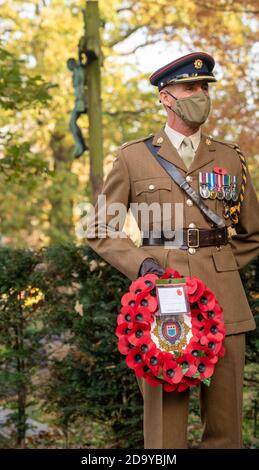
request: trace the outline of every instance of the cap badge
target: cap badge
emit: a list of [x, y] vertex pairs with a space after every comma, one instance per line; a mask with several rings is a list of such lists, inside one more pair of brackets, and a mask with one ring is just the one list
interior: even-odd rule
[[201, 69], [203, 65], [203, 61], [200, 59], [196, 59], [194, 62], [194, 67], [197, 69]]

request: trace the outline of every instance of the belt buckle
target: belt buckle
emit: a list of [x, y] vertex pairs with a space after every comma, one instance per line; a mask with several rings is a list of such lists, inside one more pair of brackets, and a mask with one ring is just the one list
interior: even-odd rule
[[[187, 231], [187, 243], [188, 247], [192, 248], [196, 248], [199, 247], [199, 229], [197, 228], [188, 228]], [[190, 244], [190, 231], [195, 231], [196, 233], [197, 240], [197, 244]]]

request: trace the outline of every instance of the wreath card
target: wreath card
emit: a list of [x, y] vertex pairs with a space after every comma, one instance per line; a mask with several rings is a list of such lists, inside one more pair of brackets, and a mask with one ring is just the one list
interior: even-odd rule
[[165, 316], [163, 315], [179, 315], [190, 314], [190, 305], [188, 299], [187, 291], [186, 282], [185, 278], [179, 278], [175, 279], [156, 279], [156, 291], [158, 300], [158, 304], [159, 308], [155, 315]]

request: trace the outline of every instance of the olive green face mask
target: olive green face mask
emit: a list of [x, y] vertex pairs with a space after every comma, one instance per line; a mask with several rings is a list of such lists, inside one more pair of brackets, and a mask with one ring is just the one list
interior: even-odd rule
[[193, 128], [196, 128], [205, 122], [208, 116], [210, 111], [211, 103], [210, 98], [202, 91], [197, 92], [188, 97], [182, 98], [177, 98], [169, 92], [165, 91], [177, 101], [175, 108], [169, 107], [172, 111], [176, 113], [187, 125]]

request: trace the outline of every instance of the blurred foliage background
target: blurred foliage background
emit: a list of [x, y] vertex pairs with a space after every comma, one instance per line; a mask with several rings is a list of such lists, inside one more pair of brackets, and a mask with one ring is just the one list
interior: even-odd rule
[[[1, 415], [4, 431], [0, 432], [1, 446], [58, 447], [139, 447], [143, 446], [141, 424], [142, 402], [134, 377], [127, 371], [123, 360], [117, 352], [114, 331], [120, 295], [127, 287], [127, 280], [89, 251], [76, 236], [75, 227], [79, 217], [77, 205], [89, 199], [89, 156], [87, 152], [76, 161], [72, 156], [74, 143], [68, 129], [70, 116], [74, 101], [71, 75], [66, 66], [67, 59], [76, 56], [78, 42], [83, 33], [82, 0], [12, 0], [0, 3], [1, 22], [0, 63], [0, 219], [0, 270], [1, 284], [0, 369]], [[102, 87], [104, 166], [106, 176], [121, 143], [156, 132], [166, 121], [156, 93], [147, 78], [157, 67], [156, 58], [167, 50], [176, 56], [195, 50], [203, 50], [215, 56], [218, 82], [210, 87], [214, 107], [204, 131], [220, 138], [237, 142], [246, 154], [255, 187], [259, 190], [257, 128], [258, 104], [258, 0], [191, 0], [171, 2], [167, 0], [99, 0], [99, 7], [102, 20], [101, 36], [103, 56]], [[258, 333], [252, 332], [248, 336], [244, 416], [245, 443], [249, 447], [259, 447], [257, 421], [259, 372], [257, 363]], [[253, 312], [258, 316], [258, 259], [241, 274]], [[197, 398], [194, 393], [190, 418], [190, 445], [194, 445], [200, 435]], [[79, 119], [87, 142], [88, 123], [86, 114]]]

